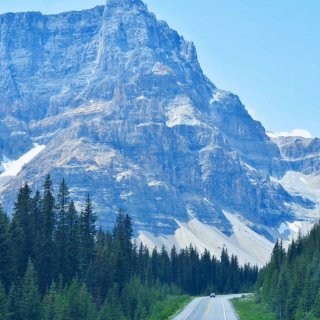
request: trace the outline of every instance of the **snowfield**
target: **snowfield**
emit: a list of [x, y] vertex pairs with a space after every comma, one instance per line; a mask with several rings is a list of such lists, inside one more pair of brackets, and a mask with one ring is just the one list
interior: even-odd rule
[[272, 181], [281, 185], [285, 190], [291, 194], [296, 196], [300, 196], [304, 198], [309, 199], [315, 203], [316, 205], [314, 209], [309, 209], [302, 208], [296, 205], [292, 205], [292, 207], [299, 217], [300, 217], [304, 220], [309, 219], [313, 220], [312, 223], [320, 218], [320, 176], [316, 175], [306, 175], [298, 172], [290, 171], [289, 170], [283, 178], [279, 180], [272, 178]]
[[17, 176], [24, 166], [29, 163], [38, 155], [44, 150], [46, 146], [42, 145], [34, 144], [34, 148], [33, 148], [29, 151], [16, 160], [11, 160], [3, 156], [3, 160], [0, 164], [0, 168], [2, 168], [2, 172], [0, 175], [0, 187], [2, 187], [12, 179]]
[[12, 177], [17, 176], [23, 167], [23, 166], [27, 164], [35, 158], [39, 153], [45, 149], [45, 145], [42, 145], [34, 144], [34, 148], [29, 151], [23, 155], [18, 159], [12, 161], [6, 158], [4, 160], [1, 164], [4, 170], [5, 171], [0, 174], [0, 177], [8, 177], [8, 176]]

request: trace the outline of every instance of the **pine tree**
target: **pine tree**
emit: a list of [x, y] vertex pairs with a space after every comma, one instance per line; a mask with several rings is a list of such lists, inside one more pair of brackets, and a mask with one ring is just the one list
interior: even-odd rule
[[12, 264], [12, 253], [11, 255], [12, 249], [10, 235], [9, 231], [10, 227], [9, 218], [4, 212], [1, 203], [0, 206], [0, 261], [0, 282], [4, 285], [7, 290], [11, 284], [13, 267]]
[[54, 209], [55, 205], [55, 200], [53, 194], [52, 187], [52, 183], [50, 175], [47, 175], [45, 179], [44, 186], [44, 192], [41, 204], [42, 220], [39, 226], [40, 230], [40, 237], [39, 254], [35, 261], [39, 277], [39, 284], [41, 292], [44, 293], [47, 288], [51, 286], [54, 277], [55, 269], [55, 253], [54, 236], [56, 220], [55, 215]]
[[43, 299], [41, 306], [41, 320], [57, 320], [57, 297], [58, 293], [55, 285], [53, 284], [46, 293]]
[[170, 253], [170, 264], [171, 268], [170, 273], [170, 279], [173, 284], [177, 284], [178, 278], [178, 255], [177, 250], [175, 246], [173, 246]]
[[79, 217], [77, 212], [73, 201], [71, 201], [68, 210], [66, 219], [67, 235], [65, 246], [66, 252], [66, 259], [64, 264], [65, 274], [65, 279], [68, 283], [79, 273], [80, 255], [79, 251], [80, 249], [80, 224]]
[[113, 241], [114, 245], [113, 252], [114, 257], [116, 266], [115, 276], [115, 280], [122, 289], [124, 284], [124, 283], [131, 278], [133, 270], [132, 269], [132, 260], [133, 256], [132, 243], [132, 231], [131, 218], [120, 209], [118, 212], [115, 225], [113, 232]]
[[166, 250], [165, 246], [163, 244], [159, 257], [159, 280], [163, 283], [169, 283], [170, 279], [170, 259]]
[[92, 298], [89, 294], [87, 289], [85, 285], [81, 285], [76, 278], [72, 280], [71, 285], [67, 288], [66, 293], [67, 302], [69, 306], [70, 312], [70, 319], [75, 320], [96, 320], [96, 313], [94, 304]]
[[320, 319], [320, 288], [319, 288], [316, 296], [314, 306], [313, 304], [312, 311], [315, 318], [316, 316], [316, 319]]
[[103, 306], [100, 312], [99, 319], [100, 320], [126, 320], [124, 315], [122, 309], [120, 298], [120, 294], [119, 287], [115, 284], [109, 291], [107, 297]]
[[57, 275], [62, 278], [63, 284], [68, 280], [70, 280], [70, 277], [68, 277], [69, 266], [66, 267], [67, 259], [68, 251], [67, 244], [69, 235], [68, 234], [68, 221], [67, 221], [69, 201], [69, 191], [64, 179], [63, 179], [59, 187], [59, 191], [57, 195], [56, 207], [57, 229], [55, 233], [56, 260]]
[[10, 314], [10, 320], [21, 320], [19, 313], [19, 305], [21, 298], [21, 288], [14, 284], [12, 284], [7, 298], [7, 309]]
[[42, 241], [41, 236], [41, 229], [40, 227], [43, 220], [42, 212], [41, 207], [41, 196], [39, 191], [36, 191], [36, 192], [33, 198], [31, 198], [30, 205], [30, 218], [29, 218], [31, 223], [30, 225], [30, 229], [33, 239], [33, 249], [30, 256], [35, 263], [38, 257], [40, 253], [41, 241]]
[[[206, 250], [205, 250], [201, 257], [199, 273], [199, 285], [203, 291], [203, 289], [205, 289], [212, 284], [211, 273], [211, 265], [212, 267], [210, 253]], [[210, 291], [215, 291], [212, 287]]]
[[8, 310], [8, 306], [6, 294], [5, 289], [0, 281], [0, 319], [3, 320], [9, 320], [10, 318], [10, 314]]
[[228, 253], [228, 251], [224, 248], [223, 247], [221, 254], [220, 262], [221, 260], [220, 269], [220, 278], [219, 291], [221, 292], [225, 292], [229, 293], [231, 288], [230, 287], [229, 277], [230, 259]]
[[88, 193], [84, 208], [81, 212], [80, 219], [80, 250], [82, 275], [87, 271], [88, 267], [94, 256], [95, 241], [96, 227], [95, 225], [97, 220], [97, 216], [93, 211], [92, 202], [89, 195]]
[[24, 187], [20, 188], [15, 205], [13, 217], [13, 220], [11, 224], [10, 231], [13, 253], [14, 263], [16, 270], [16, 276], [19, 278], [23, 276], [26, 270], [27, 265], [29, 257], [32, 255], [33, 249], [34, 234], [31, 233], [32, 228], [31, 213], [30, 211], [31, 207], [31, 191], [28, 185], [26, 183]]
[[35, 320], [40, 319], [40, 296], [38, 290], [38, 286], [36, 280], [36, 273], [33, 265], [31, 261], [29, 260], [26, 272], [22, 282], [21, 293], [21, 297], [18, 306], [18, 311], [21, 319], [29, 319]]

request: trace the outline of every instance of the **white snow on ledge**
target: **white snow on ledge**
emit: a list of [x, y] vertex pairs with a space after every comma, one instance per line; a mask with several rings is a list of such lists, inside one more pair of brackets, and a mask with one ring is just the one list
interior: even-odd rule
[[196, 110], [193, 106], [192, 103], [188, 97], [178, 96], [173, 102], [170, 106], [168, 111], [166, 112], [167, 120], [166, 124], [169, 128], [180, 125], [197, 126], [201, 126], [202, 122], [198, 119], [199, 115], [198, 115]]
[[299, 137], [306, 138], [310, 139], [313, 138], [312, 134], [308, 131], [304, 129], [295, 129], [290, 132], [278, 132], [266, 131], [266, 133], [270, 138], [275, 139], [279, 138], [280, 137]]
[[159, 62], [158, 62], [153, 66], [152, 70], [152, 74], [153, 73], [156, 75], [162, 76], [167, 75], [172, 73], [172, 70], [167, 66]]
[[40, 152], [44, 150], [46, 146], [42, 145], [34, 144], [34, 148], [33, 148], [18, 159], [12, 161], [5, 157], [4, 158], [2, 163], [1, 164], [4, 170], [5, 171], [0, 174], [0, 177], [12, 177], [17, 176], [23, 167], [25, 165], [33, 160]]
[[215, 92], [209, 102], [211, 104], [215, 102], [216, 102], [220, 101], [220, 97], [221, 93], [218, 91], [216, 92]]

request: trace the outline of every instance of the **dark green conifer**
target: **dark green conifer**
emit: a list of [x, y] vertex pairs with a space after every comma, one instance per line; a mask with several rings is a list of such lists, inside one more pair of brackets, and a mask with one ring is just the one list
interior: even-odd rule
[[20, 300], [18, 304], [18, 309], [19, 315], [21, 319], [31, 320], [36, 320], [40, 319], [40, 295], [38, 291], [38, 285], [36, 279], [36, 273], [33, 265], [31, 261], [29, 260], [26, 272], [24, 277], [22, 281], [21, 291], [21, 295]]
[[8, 217], [3, 210], [1, 203], [0, 205], [0, 283], [2, 283], [6, 289], [9, 289], [10, 284], [11, 284], [13, 268], [12, 262], [12, 247], [9, 230], [10, 230], [10, 222]]
[[55, 205], [55, 200], [53, 195], [52, 186], [52, 181], [50, 175], [47, 175], [45, 179], [44, 186], [43, 196], [41, 202], [41, 214], [42, 220], [39, 226], [40, 241], [39, 248], [39, 254], [35, 261], [37, 270], [39, 277], [39, 284], [41, 292], [44, 293], [46, 289], [50, 287], [52, 283], [54, 277], [55, 271], [55, 253], [54, 236], [56, 221], [55, 213], [54, 209]]

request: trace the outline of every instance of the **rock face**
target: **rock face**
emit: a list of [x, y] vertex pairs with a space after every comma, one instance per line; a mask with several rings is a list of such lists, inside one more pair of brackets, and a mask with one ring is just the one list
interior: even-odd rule
[[304, 162], [298, 157], [302, 153], [319, 157], [319, 140], [302, 143], [271, 140], [260, 123], [252, 119], [237, 96], [219, 89], [204, 75], [198, 61], [195, 47], [148, 10], [145, 4], [139, 0], [108, 0], [105, 5], [89, 10], [47, 16], [37, 12], [0, 15], [0, 91], [0, 158], [17, 159], [37, 143], [47, 147], [7, 183], [1, 186], [2, 195], [11, 206], [17, 189], [24, 181], [32, 181], [35, 187], [41, 188], [44, 175], [50, 172], [56, 185], [65, 176], [75, 200], [81, 201], [86, 193], [90, 191], [103, 226], [109, 227], [117, 208], [121, 207], [133, 215], [138, 231], [145, 231], [155, 235], [173, 235], [182, 223], [195, 219], [201, 223], [212, 226], [229, 238], [234, 232], [233, 224], [222, 210], [240, 214], [250, 228], [271, 240], [280, 235], [273, 229], [284, 221], [294, 221], [297, 208], [308, 210], [314, 208], [314, 202], [296, 194], [291, 194], [271, 177], [281, 178], [290, 169], [310, 174], [319, 173], [319, 167], [308, 155]]
[[274, 139], [274, 141], [279, 147], [282, 156], [286, 161], [288, 166], [286, 167], [290, 170], [300, 172], [309, 175], [320, 175], [320, 139], [316, 138], [290, 137], [279, 137]]

